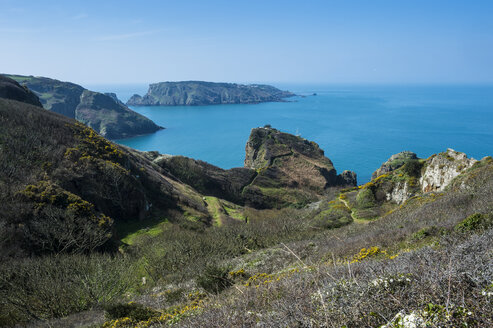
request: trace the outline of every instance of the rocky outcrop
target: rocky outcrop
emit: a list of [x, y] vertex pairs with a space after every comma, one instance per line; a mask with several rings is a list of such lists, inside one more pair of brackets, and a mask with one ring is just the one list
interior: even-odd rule
[[218, 83], [199, 81], [185, 81], [181, 82], [161, 82], [150, 85], [147, 94], [142, 97], [139, 95], [132, 96], [127, 103], [127, 105], [138, 106], [187, 106], [202, 105], [225, 104], [247, 104], [267, 102], [279, 102], [288, 97], [295, 96], [290, 92], [280, 90], [272, 86], [256, 84], [248, 85], [229, 83]]
[[431, 156], [426, 162], [424, 171], [419, 181], [423, 192], [437, 191], [441, 191], [456, 177], [472, 166], [478, 161], [472, 158], [468, 158], [466, 154], [461, 152], [458, 152], [452, 149], [446, 149], [448, 151]]
[[11, 78], [17, 81], [34, 92], [39, 98], [43, 107], [48, 110], [76, 119], [92, 128], [103, 136], [111, 139], [124, 138], [145, 134], [152, 133], [160, 129], [154, 122], [130, 109], [118, 100], [115, 94], [103, 94], [86, 90], [81, 86], [73, 83], [60, 81], [43, 77], [24, 76], [16, 75], [10, 75]]
[[251, 134], [246, 146], [245, 167], [225, 170], [204, 162], [181, 156], [160, 155], [156, 152], [147, 152], [146, 156], [158, 165], [180, 181], [189, 185], [204, 195], [213, 196], [239, 204], [257, 208], [278, 208], [288, 206], [300, 207], [317, 200], [331, 188], [339, 188], [356, 185], [356, 173], [349, 171], [344, 171], [341, 175], [337, 175], [332, 163], [316, 143], [299, 137], [270, 128], [257, 128], [252, 130]]
[[410, 198], [421, 193], [442, 191], [458, 176], [477, 162], [475, 159], [468, 158], [465, 154], [448, 148], [446, 152], [433, 155], [426, 160], [417, 158], [416, 154], [409, 152], [404, 152], [394, 155], [377, 170], [373, 175], [374, 177], [370, 183], [378, 201], [389, 201], [394, 203], [401, 204]]
[[14, 100], [40, 107], [42, 107], [41, 103], [36, 95], [29, 90], [29, 89], [25, 87], [20, 85], [19, 83], [12, 79], [2, 75], [0, 75], [0, 98]]
[[301, 205], [306, 202], [314, 201], [330, 187], [356, 186], [356, 176], [354, 172], [345, 171], [342, 175], [338, 175], [331, 161], [324, 154], [323, 150], [314, 142], [290, 134], [284, 133], [269, 127], [253, 128], [246, 146], [245, 167], [257, 170], [257, 175], [250, 185], [244, 189], [243, 194], [248, 199], [257, 207], [270, 206], [274, 204], [293, 203]]
[[374, 179], [381, 175], [386, 174], [395, 170], [401, 167], [410, 160], [419, 159], [415, 153], [408, 151], [404, 151], [393, 155], [375, 171], [372, 175], [372, 179]]

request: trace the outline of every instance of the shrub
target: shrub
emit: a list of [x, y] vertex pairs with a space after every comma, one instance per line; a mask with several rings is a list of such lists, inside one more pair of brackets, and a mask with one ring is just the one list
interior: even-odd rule
[[421, 170], [424, 164], [424, 163], [417, 159], [413, 159], [406, 162], [406, 164], [402, 167], [402, 171], [406, 174], [411, 177], [419, 177], [421, 174]]
[[107, 312], [107, 317], [112, 320], [122, 318], [130, 318], [134, 320], [141, 321], [148, 320], [149, 318], [156, 317], [160, 315], [160, 313], [152, 309], [145, 307], [140, 304], [131, 302], [124, 304], [120, 303], [111, 305], [105, 307], [105, 311]]
[[484, 230], [488, 228], [493, 225], [493, 216], [490, 214], [484, 214], [476, 213], [471, 215], [462, 221], [455, 226], [455, 230], [458, 232], [469, 232], [481, 230]]
[[215, 265], [208, 265], [205, 269], [203, 274], [198, 277], [197, 281], [198, 285], [208, 292], [217, 294], [231, 286], [233, 282], [230, 277], [229, 273], [231, 270], [227, 267], [222, 267]]
[[361, 189], [356, 198], [357, 203], [359, 208], [370, 208], [375, 206], [375, 197], [372, 190], [369, 188], [368, 188]]

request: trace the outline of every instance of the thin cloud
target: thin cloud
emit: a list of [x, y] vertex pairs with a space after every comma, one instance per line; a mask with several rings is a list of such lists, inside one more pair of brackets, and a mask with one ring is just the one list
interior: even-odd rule
[[147, 35], [149, 35], [157, 33], [159, 31], [152, 30], [154, 31], [149, 31], [137, 32], [121, 34], [102, 36], [95, 39], [98, 41], [108, 41], [123, 40], [135, 38]]

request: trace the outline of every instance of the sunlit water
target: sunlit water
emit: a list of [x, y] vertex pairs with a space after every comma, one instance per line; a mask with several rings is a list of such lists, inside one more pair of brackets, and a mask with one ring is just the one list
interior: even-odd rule
[[[223, 168], [229, 168], [243, 166], [245, 144], [252, 128], [269, 124], [282, 131], [300, 135], [305, 138], [317, 142], [334, 164], [339, 173], [346, 169], [356, 171], [360, 183], [368, 181], [373, 171], [392, 154], [405, 150], [415, 151], [423, 159], [448, 147], [464, 152], [477, 159], [493, 154], [493, 86], [393, 86], [275, 85], [307, 97], [289, 98], [290, 102], [243, 105], [233, 105], [158, 107], [131, 107], [136, 111], [148, 117], [158, 124], [167, 128], [153, 134], [116, 141], [122, 144], [141, 150], [156, 150], [161, 153], [182, 155], [203, 160]], [[102, 91], [113, 90], [124, 102], [134, 93], [143, 94], [148, 87], [141, 85], [131, 86], [92, 86], [93, 90]]]

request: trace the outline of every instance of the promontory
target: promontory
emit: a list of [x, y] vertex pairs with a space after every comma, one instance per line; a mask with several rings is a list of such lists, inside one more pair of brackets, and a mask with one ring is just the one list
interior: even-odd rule
[[41, 105], [46, 109], [77, 120], [93, 129], [104, 137], [112, 139], [126, 138], [156, 132], [162, 128], [146, 117], [132, 110], [119, 101], [115, 94], [106, 94], [90, 91], [77, 84], [66, 82], [44, 77], [13, 75], [6, 75], [3, 79], [18, 82], [18, 88], [23, 88], [28, 90], [37, 103]]
[[221, 83], [198, 81], [183, 81], [179, 82], [162, 82], [149, 85], [149, 89], [146, 95], [142, 96], [136, 94], [129, 99], [126, 105], [139, 106], [186, 106], [203, 105], [226, 104], [251, 104], [267, 102], [283, 102], [287, 98], [296, 95], [288, 91], [283, 91], [270, 85], [254, 84], [247, 85], [232, 83]]

